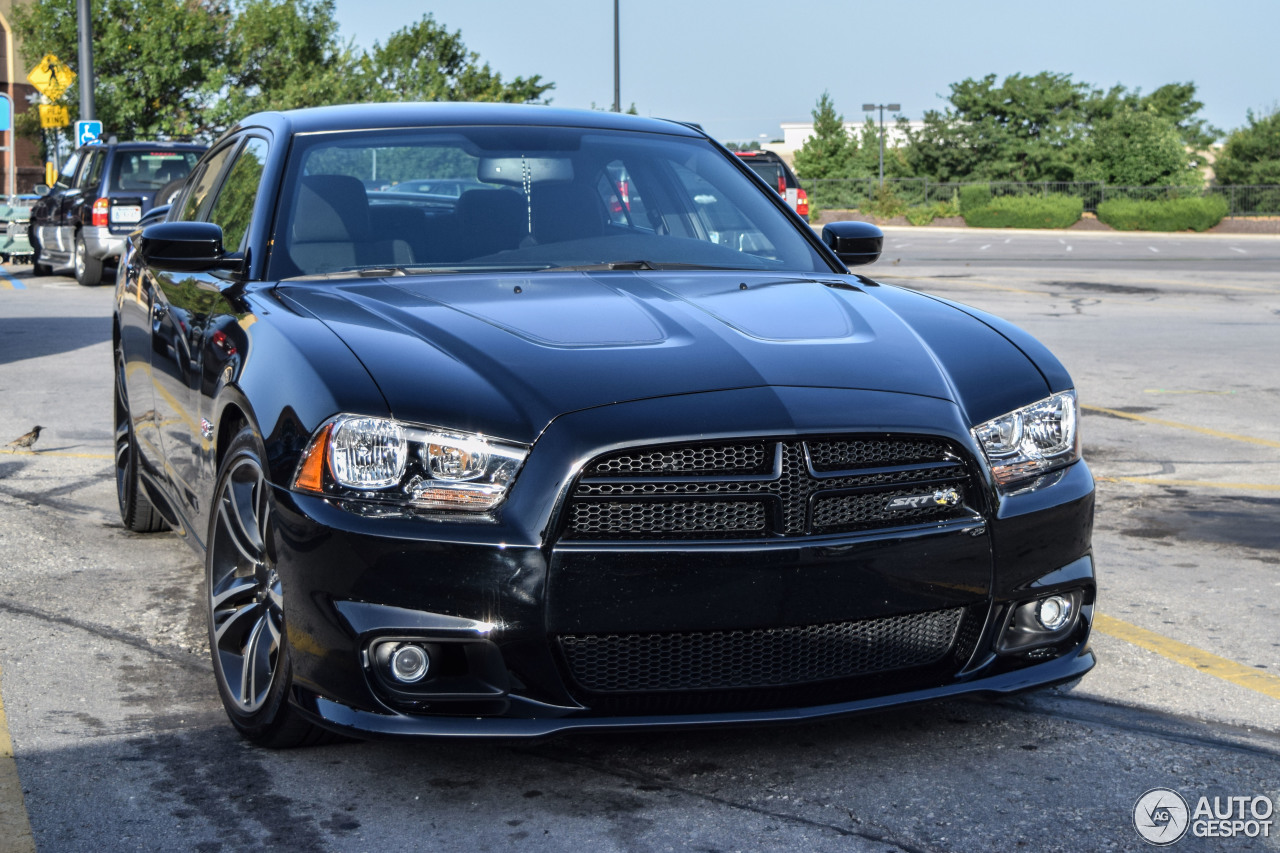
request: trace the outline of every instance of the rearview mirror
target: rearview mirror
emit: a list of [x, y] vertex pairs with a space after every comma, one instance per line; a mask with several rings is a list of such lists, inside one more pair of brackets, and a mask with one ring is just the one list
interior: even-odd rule
[[884, 235], [880, 228], [870, 223], [858, 221], [840, 221], [826, 224], [823, 228], [822, 239], [847, 266], [865, 265], [875, 262], [882, 254]]

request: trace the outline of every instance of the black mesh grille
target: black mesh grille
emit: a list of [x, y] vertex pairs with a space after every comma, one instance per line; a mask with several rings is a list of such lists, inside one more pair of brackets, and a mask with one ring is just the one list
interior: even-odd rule
[[[944, 520], [966, 516], [969, 512], [960, 504], [948, 506], [929, 496], [933, 502], [921, 505], [890, 508], [896, 498], [923, 498], [927, 495], [916, 488], [899, 490], [866, 492], [818, 499], [814, 505], [813, 526], [816, 533], [837, 532], [882, 527], [888, 524], [910, 524]], [[939, 490], [938, 495], [946, 495]]]
[[814, 469], [820, 472], [847, 470], [858, 468], [892, 466], [914, 463], [946, 461], [957, 458], [944, 441], [929, 439], [883, 438], [877, 439], [824, 440], [809, 443], [809, 450]]
[[[879, 436], [679, 445], [630, 449], [609, 454], [588, 465], [571, 496], [563, 538], [576, 539], [620, 539], [786, 537], [887, 528], [977, 516], [975, 508], [964, 504], [969, 479], [960, 449], [942, 439], [916, 436]], [[954, 489], [962, 500], [926, 506], [926, 498]], [[891, 504], [893, 498], [920, 498], [919, 505], [910, 501]]]
[[637, 476], [660, 474], [698, 475], [703, 474], [755, 474], [767, 472], [772, 466], [772, 458], [765, 443], [743, 444], [736, 443], [680, 446], [621, 452], [609, 455], [597, 461], [589, 468], [588, 475], [598, 477]]
[[583, 635], [565, 635], [558, 638], [573, 680], [588, 692], [603, 693], [647, 691], [726, 690], [787, 685], [852, 677], [932, 664], [941, 661], [953, 645], [964, 607], [908, 615], [801, 627], [705, 632]]
[[674, 537], [703, 536], [709, 533], [732, 537], [765, 535], [765, 511], [762, 503], [742, 501], [628, 501], [624, 502], [581, 502], [573, 504], [571, 524], [574, 531], [587, 538], [602, 538], [666, 535]]

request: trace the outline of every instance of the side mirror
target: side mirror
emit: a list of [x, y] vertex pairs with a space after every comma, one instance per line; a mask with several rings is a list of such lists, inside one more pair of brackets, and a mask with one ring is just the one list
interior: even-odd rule
[[48, 195], [50, 191], [50, 187], [46, 184], [41, 183], [36, 185], [33, 187], [35, 194], [42, 197]]
[[870, 223], [855, 221], [842, 221], [825, 224], [822, 233], [822, 241], [848, 266], [866, 265], [875, 262], [882, 254], [884, 235], [880, 228]]
[[218, 269], [236, 271], [242, 267], [241, 257], [228, 257], [223, 248], [223, 236], [221, 227], [213, 223], [184, 221], [180, 222], [159, 222], [143, 228], [138, 247], [138, 256], [144, 265], [166, 272], [200, 272]]

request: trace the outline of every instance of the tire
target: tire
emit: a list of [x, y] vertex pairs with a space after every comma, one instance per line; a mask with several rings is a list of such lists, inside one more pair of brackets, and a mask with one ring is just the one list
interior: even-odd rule
[[157, 207], [172, 204], [180, 193], [186, 182], [185, 177], [170, 182], [157, 191], [154, 197], [153, 207]]
[[32, 247], [32, 264], [33, 268], [32, 272], [34, 276], [49, 276], [53, 274], [53, 269], [51, 265], [41, 260], [41, 248], [33, 233], [29, 233], [29, 241]]
[[142, 489], [138, 467], [138, 454], [133, 417], [128, 405], [124, 368], [123, 353], [118, 348], [115, 355], [116, 371], [114, 413], [115, 431], [115, 470], [118, 501], [122, 522], [127, 529], [136, 532], [157, 532], [167, 529], [168, 525]]
[[88, 254], [82, 232], [76, 232], [73, 256], [73, 264], [75, 277], [78, 283], [84, 286], [98, 286], [102, 281], [103, 263], [101, 259], [94, 258]]
[[210, 648], [219, 694], [231, 723], [245, 739], [259, 746], [276, 749], [312, 745], [340, 739], [303, 718], [289, 703], [291, 668], [289, 646], [284, 622], [283, 591], [275, 566], [273, 536], [273, 505], [262, 462], [264, 455], [260, 440], [251, 428], [244, 428], [231, 441], [219, 471], [206, 550], [206, 593]]

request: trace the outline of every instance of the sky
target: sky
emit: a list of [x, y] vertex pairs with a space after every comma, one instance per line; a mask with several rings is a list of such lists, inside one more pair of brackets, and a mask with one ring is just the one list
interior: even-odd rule
[[[1280, 0], [1071, 0], [1067, 2], [888, 0], [877, 4], [855, 0], [737, 0], [715, 3], [704, 0], [620, 0], [621, 99], [624, 110], [633, 103], [640, 114], [698, 122], [716, 139], [741, 142], [781, 138], [780, 122], [811, 120], [811, 111], [824, 89], [846, 120], [861, 120], [863, 103], [901, 103], [903, 115], [916, 120], [927, 110], [944, 108], [951, 84], [969, 78], [1054, 71], [1103, 89], [1119, 84], [1149, 92], [1167, 83], [1193, 81], [1205, 106], [1201, 116], [1224, 132], [1245, 124], [1248, 109], [1260, 114], [1280, 107], [1280, 77], [1275, 50], [1280, 40]], [[608, 0], [443, 0], [335, 0], [341, 37], [364, 49], [429, 13], [506, 79], [537, 74], [556, 85], [550, 96], [557, 107], [609, 109], [613, 100], [613, 3]]]

